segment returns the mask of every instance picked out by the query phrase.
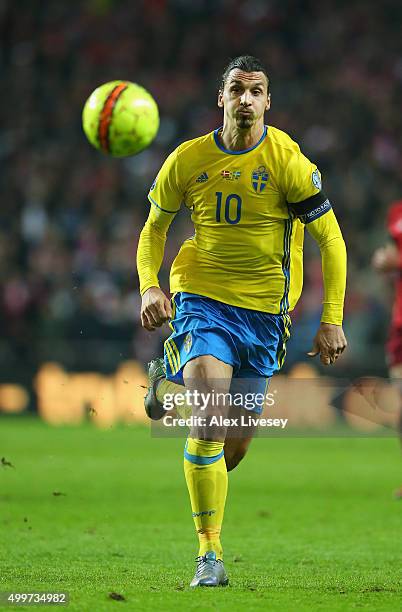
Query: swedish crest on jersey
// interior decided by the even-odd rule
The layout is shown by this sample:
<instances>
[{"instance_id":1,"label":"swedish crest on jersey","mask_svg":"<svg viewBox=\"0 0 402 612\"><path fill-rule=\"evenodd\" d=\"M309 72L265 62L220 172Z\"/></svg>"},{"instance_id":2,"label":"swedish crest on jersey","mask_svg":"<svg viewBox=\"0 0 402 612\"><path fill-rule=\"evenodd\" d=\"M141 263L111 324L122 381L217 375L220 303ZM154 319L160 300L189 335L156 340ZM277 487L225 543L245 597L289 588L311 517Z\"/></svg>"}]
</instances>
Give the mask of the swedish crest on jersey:
<instances>
[{"instance_id":1,"label":"swedish crest on jersey","mask_svg":"<svg viewBox=\"0 0 402 612\"><path fill-rule=\"evenodd\" d=\"M253 189L258 193L263 192L267 184L269 179L269 175L267 170L266 170L265 166L261 165L256 169L252 171L252 175L251 177Z\"/></svg>"}]
</instances>

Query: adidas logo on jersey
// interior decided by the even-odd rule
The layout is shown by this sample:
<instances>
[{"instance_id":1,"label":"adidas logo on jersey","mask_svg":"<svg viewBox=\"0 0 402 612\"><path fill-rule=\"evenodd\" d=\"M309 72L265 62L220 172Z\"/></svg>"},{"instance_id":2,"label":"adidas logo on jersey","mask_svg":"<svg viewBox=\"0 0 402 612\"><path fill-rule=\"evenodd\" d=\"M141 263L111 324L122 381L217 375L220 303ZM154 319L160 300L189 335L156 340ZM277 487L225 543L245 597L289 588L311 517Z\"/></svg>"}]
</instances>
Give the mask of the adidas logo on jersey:
<instances>
[{"instance_id":1,"label":"adidas logo on jersey","mask_svg":"<svg viewBox=\"0 0 402 612\"><path fill-rule=\"evenodd\" d=\"M203 172L196 180L197 183L202 183L207 181L209 177L208 176L207 172Z\"/></svg>"}]
</instances>

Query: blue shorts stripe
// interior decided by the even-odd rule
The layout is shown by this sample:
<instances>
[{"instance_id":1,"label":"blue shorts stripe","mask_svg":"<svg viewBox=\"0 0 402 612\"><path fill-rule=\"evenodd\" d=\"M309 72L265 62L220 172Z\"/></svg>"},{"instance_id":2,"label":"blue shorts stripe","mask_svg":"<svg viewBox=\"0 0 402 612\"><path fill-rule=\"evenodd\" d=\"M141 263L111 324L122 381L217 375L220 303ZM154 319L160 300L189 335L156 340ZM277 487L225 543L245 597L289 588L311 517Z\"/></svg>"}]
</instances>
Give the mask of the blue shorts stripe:
<instances>
[{"instance_id":1,"label":"blue shorts stripe","mask_svg":"<svg viewBox=\"0 0 402 612\"><path fill-rule=\"evenodd\" d=\"M175 331L175 329L173 323L174 318L175 320L176 314L176 309L175 296L173 295L171 299L172 311L172 316L170 320L169 321L169 326L174 333Z\"/></svg>"},{"instance_id":2,"label":"blue shorts stripe","mask_svg":"<svg viewBox=\"0 0 402 612\"><path fill-rule=\"evenodd\" d=\"M165 347L165 351L168 358L169 364L173 373L175 374L177 372L178 368L176 357L173 353L172 349L169 343L169 339L167 340L166 340L164 345Z\"/></svg>"},{"instance_id":3,"label":"blue shorts stripe","mask_svg":"<svg viewBox=\"0 0 402 612\"><path fill-rule=\"evenodd\" d=\"M178 371L179 370L181 366L181 362L180 353L172 337L168 338L169 346L173 352L173 354L176 358L177 363L177 367L176 371Z\"/></svg>"},{"instance_id":4,"label":"blue shorts stripe","mask_svg":"<svg viewBox=\"0 0 402 612\"><path fill-rule=\"evenodd\" d=\"M286 355L287 349L287 342L290 337L291 323L290 315L286 314L287 315L283 315L284 331L282 336L281 343L278 347L278 355L277 359L278 363L278 369L281 369L284 363Z\"/></svg>"}]
</instances>

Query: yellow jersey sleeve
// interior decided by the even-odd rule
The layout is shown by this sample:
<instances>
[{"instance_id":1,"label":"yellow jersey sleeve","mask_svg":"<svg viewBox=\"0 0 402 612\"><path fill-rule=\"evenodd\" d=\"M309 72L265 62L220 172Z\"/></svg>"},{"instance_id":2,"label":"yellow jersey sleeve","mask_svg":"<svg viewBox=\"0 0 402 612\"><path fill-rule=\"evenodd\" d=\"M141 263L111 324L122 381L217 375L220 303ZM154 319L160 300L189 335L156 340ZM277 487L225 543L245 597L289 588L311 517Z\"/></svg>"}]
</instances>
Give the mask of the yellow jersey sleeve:
<instances>
[{"instance_id":1,"label":"yellow jersey sleeve","mask_svg":"<svg viewBox=\"0 0 402 612\"><path fill-rule=\"evenodd\" d=\"M149 191L148 198L151 204L149 215L140 236L137 253L137 267L140 283L140 290L141 296L149 288L153 286L159 287L158 274L163 260L167 231L175 215L179 210L184 197L184 192L179 174L178 155L178 148L167 157Z\"/></svg>"},{"instance_id":2,"label":"yellow jersey sleeve","mask_svg":"<svg viewBox=\"0 0 402 612\"><path fill-rule=\"evenodd\" d=\"M167 157L149 191L148 198L152 205L164 212L169 213L177 213L184 198L184 191L181 179L179 175L178 152L178 148Z\"/></svg>"},{"instance_id":3,"label":"yellow jersey sleeve","mask_svg":"<svg viewBox=\"0 0 402 612\"><path fill-rule=\"evenodd\" d=\"M301 202L315 195L321 191L321 176L316 166L311 162L299 151L291 156L284 174L284 189L287 202L290 204Z\"/></svg>"},{"instance_id":4,"label":"yellow jersey sleeve","mask_svg":"<svg viewBox=\"0 0 402 612\"><path fill-rule=\"evenodd\" d=\"M321 251L324 291L322 322L341 325L343 317L343 309L346 281L346 249L344 241L330 202L322 190L321 174L315 165L298 150L290 159L284 175L284 189L287 202L291 212L307 225L309 232L317 242Z\"/></svg>"},{"instance_id":5,"label":"yellow jersey sleeve","mask_svg":"<svg viewBox=\"0 0 402 612\"><path fill-rule=\"evenodd\" d=\"M336 218L331 209L327 214L316 219L307 226L309 232L318 244L321 253L324 288L323 310L321 320L323 322L338 325L342 325L347 271L347 256L345 243Z\"/></svg>"},{"instance_id":6,"label":"yellow jersey sleeve","mask_svg":"<svg viewBox=\"0 0 402 612\"><path fill-rule=\"evenodd\" d=\"M290 160L285 173L285 179L284 184L287 203L290 211L304 223L308 224L327 213L332 207L330 201L322 190L321 174L315 165L311 162L299 151Z\"/></svg>"},{"instance_id":7,"label":"yellow jersey sleeve","mask_svg":"<svg viewBox=\"0 0 402 612\"><path fill-rule=\"evenodd\" d=\"M140 282L140 293L142 296L149 287L159 287L158 273L162 264L163 260L168 228L176 215L167 213L152 205L151 207L148 218L140 235L137 252L137 269Z\"/></svg>"}]
</instances>

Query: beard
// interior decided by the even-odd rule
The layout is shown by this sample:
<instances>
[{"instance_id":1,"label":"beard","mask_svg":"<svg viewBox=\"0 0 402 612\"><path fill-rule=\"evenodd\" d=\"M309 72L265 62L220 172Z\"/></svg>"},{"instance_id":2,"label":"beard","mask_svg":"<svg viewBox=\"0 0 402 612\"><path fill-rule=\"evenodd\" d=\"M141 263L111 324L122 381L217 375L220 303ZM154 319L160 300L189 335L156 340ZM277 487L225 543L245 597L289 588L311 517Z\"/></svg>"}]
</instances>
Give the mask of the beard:
<instances>
[{"instance_id":1,"label":"beard","mask_svg":"<svg viewBox=\"0 0 402 612\"><path fill-rule=\"evenodd\" d=\"M252 127L254 123L254 115L244 115L238 114L237 116L236 114L236 119L237 127L241 129L246 129Z\"/></svg>"}]
</instances>

